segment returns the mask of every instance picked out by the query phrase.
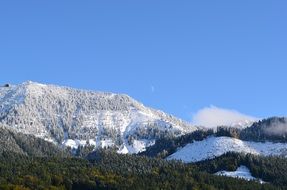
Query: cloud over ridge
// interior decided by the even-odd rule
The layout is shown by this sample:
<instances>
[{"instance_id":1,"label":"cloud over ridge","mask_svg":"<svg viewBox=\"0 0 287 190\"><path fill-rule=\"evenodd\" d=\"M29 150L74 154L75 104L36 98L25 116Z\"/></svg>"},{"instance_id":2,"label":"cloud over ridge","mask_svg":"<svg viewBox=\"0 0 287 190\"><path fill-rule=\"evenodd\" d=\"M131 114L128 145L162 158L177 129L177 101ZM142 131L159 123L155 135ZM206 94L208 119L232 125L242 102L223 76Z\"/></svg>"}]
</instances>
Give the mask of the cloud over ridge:
<instances>
[{"instance_id":1,"label":"cloud over ridge","mask_svg":"<svg viewBox=\"0 0 287 190\"><path fill-rule=\"evenodd\" d=\"M194 114L192 118L192 122L194 125L207 127L208 128L216 128L214 127L225 125L225 126L244 125L258 120L258 118L257 118L243 114L235 110L231 109L220 108L215 106L210 106L199 110L196 114Z\"/></svg>"}]
</instances>

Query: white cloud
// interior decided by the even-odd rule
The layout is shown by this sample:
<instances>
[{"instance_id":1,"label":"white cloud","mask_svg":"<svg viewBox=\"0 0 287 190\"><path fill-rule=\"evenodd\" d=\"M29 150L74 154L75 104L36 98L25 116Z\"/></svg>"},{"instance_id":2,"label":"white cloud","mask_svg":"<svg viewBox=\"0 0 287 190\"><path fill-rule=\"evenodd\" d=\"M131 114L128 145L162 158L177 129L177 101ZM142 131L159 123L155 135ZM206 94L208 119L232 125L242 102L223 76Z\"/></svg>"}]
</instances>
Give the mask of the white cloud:
<instances>
[{"instance_id":1,"label":"white cloud","mask_svg":"<svg viewBox=\"0 0 287 190\"><path fill-rule=\"evenodd\" d=\"M232 126L236 124L240 124L242 125L250 123L258 120L257 118L243 114L235 110L220 108L214 106L210 106L202 109L197 112L197 113L193 115L192 119L192 123L195 125L202 126L209 128L214 128L221 125Z\"/></svg>"}]
</instances>

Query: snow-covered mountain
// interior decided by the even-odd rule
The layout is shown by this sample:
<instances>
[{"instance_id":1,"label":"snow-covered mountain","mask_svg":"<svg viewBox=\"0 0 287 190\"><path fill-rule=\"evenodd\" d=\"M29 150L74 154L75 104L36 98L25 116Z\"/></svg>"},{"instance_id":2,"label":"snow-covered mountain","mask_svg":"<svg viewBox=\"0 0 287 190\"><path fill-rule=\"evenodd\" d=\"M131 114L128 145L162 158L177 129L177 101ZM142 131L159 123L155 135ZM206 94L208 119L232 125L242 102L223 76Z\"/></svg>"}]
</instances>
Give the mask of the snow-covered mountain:
<instances>
[{"instance_id":1,"label":"snow-covered mountain","mask_svg":"<svg viewBox=\"0 0 287 190\"><path fill-rule=\"evenodd\" d=\"M271 155L276 156L287 156L287 143L260 142L244 141L237 139L229 137L215 137L211 136L201 141L196 141L187 145L183 147L167 158L169 160L181 160L186 163L202 161L203 160L212 159L220 156L228 152L247 153L256 155L271 156Z\"/></svg>"},{"instance_id":2,"label":"snow-covered mountain","mask_svg":"<svg viewBox=\"0 0 287 190\"><path fill-rule=\"evenodd\" d=\"M183 121L163 112L149 108L131 98L127 95L80 90L52 85L46 85L28 81L19 85L6 85L0 88L0 123L10 126L20 132L37 136L60 145L76 148L80 145L93 145L96 147L116 147L120 153L138 153L154 143L155 139L166 136L177 136L194 131L196 128Z\"/></svg>"}]
</instances>

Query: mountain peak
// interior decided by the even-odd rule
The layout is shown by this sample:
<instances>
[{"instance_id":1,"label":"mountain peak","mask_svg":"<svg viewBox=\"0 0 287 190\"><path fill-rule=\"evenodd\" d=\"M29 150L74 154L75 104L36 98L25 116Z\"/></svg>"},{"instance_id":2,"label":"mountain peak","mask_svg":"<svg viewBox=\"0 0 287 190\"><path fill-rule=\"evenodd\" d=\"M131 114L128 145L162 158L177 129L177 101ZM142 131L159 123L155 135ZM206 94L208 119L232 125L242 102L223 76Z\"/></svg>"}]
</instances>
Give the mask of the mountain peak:
<instances>
[{"instance_id":1,"label":"mountain peak","mask_svg":"<svg viewBox=\"0 0 287 190\"><path fill-rule=\"evenodd\" d=\"M144 150L146 146L150 146L157 139L164 136L178 136L196 129L183 121L161 111L152 109L147 107L126 95L74 89L73 88L41 84L36 82L28 81L18 85L14 85L8 88L0 89L0 123L8 125L23 133L32 134L60 145L75 147L89 143L97 147L106 147L115 146L123 153L135 153Z\"/></svg>"}]
</instances>

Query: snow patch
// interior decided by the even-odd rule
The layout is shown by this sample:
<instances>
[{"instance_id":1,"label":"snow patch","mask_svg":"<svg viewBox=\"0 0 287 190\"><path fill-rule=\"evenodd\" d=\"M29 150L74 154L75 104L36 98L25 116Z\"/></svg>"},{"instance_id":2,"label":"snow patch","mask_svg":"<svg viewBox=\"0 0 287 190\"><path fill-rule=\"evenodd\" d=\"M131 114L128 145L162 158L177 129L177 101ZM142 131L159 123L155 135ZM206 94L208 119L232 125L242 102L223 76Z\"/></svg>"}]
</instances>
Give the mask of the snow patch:
<instances>
[{"instance_id":1,"label":"snow patch","mask_svg":"<svg viewBox=\"0 0 287 190\"><path fill-rule=\"evenodd\" d=\"M249 169L245 166L241 165L236 171L220 171L214 174L216 175L229 177L243 179L248 181L252 181L253 180L257 181L262 184L265 183L262 179L260 179L253 177Z\"/></svg>"},{"instance_id":2,"label":"snow patch","mask_svg":"<svg viewBox=\"0 0 287 190\"><path fill-rule=\"evenodd\" d=\"M146 150L146 146L147 147L151 146L155 144L155 140L148 140L145 139L141 140L133 140L133 141L132 145L128 145L128 143L124 143L124 145L122 145L122 146L117 152L121 154L137 154Z\"/></svg>"},{"instance_id":3,"label":"snow patch","mask_svg":"<svg viewBox=\"0 0 287 190\"><path fill-rule=\"evenodd\" d=\"M114 144L113 140L109 139L105 139L107 140L101 140L100 143L100 147L103 148L110 148L114 146Z\"/></svg>"},{"instance_id":4,"label":"snow patch","mask_svg":"<svg viewBox=\"0 0 287 190\"><path fill-rule=\"evenodd\" d=\"M78 149L80 145L81 146L85 146L87 141L85 140L80 140L66 139L68 140L64 140L62 144L63 146L72 148L73 149Z\"/></svg>"}]
</instances>

